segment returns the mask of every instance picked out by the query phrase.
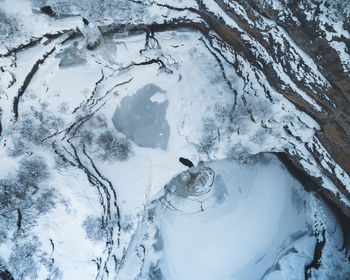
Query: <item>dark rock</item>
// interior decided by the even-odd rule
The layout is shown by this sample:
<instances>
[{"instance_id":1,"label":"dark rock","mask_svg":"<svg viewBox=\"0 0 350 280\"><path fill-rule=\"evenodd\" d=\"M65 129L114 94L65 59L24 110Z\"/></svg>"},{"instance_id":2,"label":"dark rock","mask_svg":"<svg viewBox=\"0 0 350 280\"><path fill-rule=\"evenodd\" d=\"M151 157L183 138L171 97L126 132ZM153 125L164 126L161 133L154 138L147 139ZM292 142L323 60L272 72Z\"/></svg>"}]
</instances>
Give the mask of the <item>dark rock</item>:
<instances>
[{"instance_id":1,"label":"dark rock","mask_svg":"<svg viewBox=\"0 0 350 280\"><path fill-rule=\"evenodd\" d=\"M321 235L320 233L316 238L317 238L315 249L314 252L314 257L311 263L305 266L305 280L312 279L312 269L317 269L321 266L321 262L322 252L324 247L326 243L325 230L323 230Z\"/></svg>"},{"instance_id":2,"label":"dark rock","mask_svg":"<svg viewBox=\"0 0 350 280\"><path fill-rule=\"evenodd\" d=\"M185 158L181 157L179 158L179 162L180 162L184 165L190 168L194 166L194 164L189 160Z\"/></svg>"},{"instance_id":3,"label":"dark rock","mask_svg":"<svg viewBox=\"0 0 350 280\"><path fill-rule=\"evenodd\" d=\"M43 6L41 9L41 11L51 17L55 17L58 15L52 10L51 6Z\"/></svg>"},{"instance_id":4,"label":"dark rock","mask_svg":"<svg viewBox=\"0 0 350 280\"><path fill-rule=\"evenodd\" d=\"M85 25L89 25L89 21L85 18L83 18L83 21Z\"/></svg>"},{"instance_id":5,"label":"dark rock","mask_svg":"<svg viewBox=\"0 0 350 280\"><path fill-rule=\"evenodd\" d=\"M14 280L14 278L8 270L2 265L0 265L0 280Z\"/></svg>"}]
</instances>

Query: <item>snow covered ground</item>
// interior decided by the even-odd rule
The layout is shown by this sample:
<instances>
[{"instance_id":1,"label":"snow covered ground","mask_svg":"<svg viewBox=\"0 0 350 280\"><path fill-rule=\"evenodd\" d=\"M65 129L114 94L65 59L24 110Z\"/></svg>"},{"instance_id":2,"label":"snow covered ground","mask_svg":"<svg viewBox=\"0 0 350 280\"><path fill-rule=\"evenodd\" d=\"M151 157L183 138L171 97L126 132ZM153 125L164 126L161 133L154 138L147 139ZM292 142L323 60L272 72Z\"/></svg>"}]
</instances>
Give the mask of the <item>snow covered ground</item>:
<instances>
[{"instance_id":1,"label":"snow covered ground","mask_svg":"<svg viewBox=\"0 0 350 280\"><path fill-rule=\"evenodd\" d=\"M321 280L330 275L349 275L350 268L342 248L343 236L338 221L317 195L305 192L299 182L293 179L275 156L267 153L291 150L306 159L303 163L331 189L333 185L316 167L302 141L314 143L315 132L319 127L316 122L270 87L270 102L260 81L265 82L241 56L236 57L244 71L243 79L231 65L229 58L220 64L213 53L215 49L201 33L188 28L179 28L154 34L142 30L129 35L127 30L106 35L95 50L87 50L87 39L75 32L75 27L97 33L96 25L90 29L75 17L60 18L57 26L49 16L34 13L26 1L3 1L6 13L12 13L23 4L23 23L30 35L40 37L43 33L72 28L55 37L11 54L6 52L19 38L4 47L0 59L2 68L0 99L2 128L0 158L0 176L2 206L0 220L0 268L5 267L15 279L165 279L169 280L204 279L304 279L305 268L314 258L315 247L321 242L323 229L327 240L321 260L325 269L317 272ZM151 6L146 22L159 19L160 7ZM190 160L195 166L190 170L179 161L180 156ZM30 19L36 19L35 26L45 26L43 30L28 28ZM171 19L173 11L167 11L167 17ZM297 136L293 138L285 127ZM217 14L223 12L215 5ZM185 3L179 1L179 10Z\"/></svg>"}]
</instances>

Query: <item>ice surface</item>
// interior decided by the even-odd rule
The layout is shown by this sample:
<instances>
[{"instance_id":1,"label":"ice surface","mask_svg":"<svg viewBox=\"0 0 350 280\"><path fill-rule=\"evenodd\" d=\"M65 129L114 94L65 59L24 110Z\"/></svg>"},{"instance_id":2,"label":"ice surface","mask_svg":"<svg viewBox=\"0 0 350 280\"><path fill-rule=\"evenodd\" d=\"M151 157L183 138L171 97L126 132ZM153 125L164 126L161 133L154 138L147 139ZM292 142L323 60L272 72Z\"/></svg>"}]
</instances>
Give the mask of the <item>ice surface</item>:
<instances>
[{"instance_id":1,"label":"ice surface","mask_svg":"<svg viewBox=\"0 0 350 280\"><path fill-rule=\"evenodd\" d=\"M80 64L86 62L86 59L83 53L78 47L78 43L74 41L73 45L67 48L60 53L56 55L56 57L61 59L59 65L61 67L68 66L72 66L78 64Z\"/></svg>"},{"instance_id":2,"label":"ice surface","mask_svg":"<svg viewBox=\"0 0 350 280\"><path fill-rule=\"evenodd\" d=\"M165 150L167 147L170 131L168 123L165 118L168 105L168 101L159 98L159 94L164 95L165 91L156 85L154 84L148 84L140 89L131 97L127 96L121 102L119 107L117 108L113 117L113 123L117 129L131 139L138 145L142 147L157 148Z\"/></svg>"},{"instance_id":3,"label":"ice surface","mask_svg":"<svg viewBox=\"0 0 350 280\"><path fill-rule=\"evenodd\" d=\"M93 50L94 49L99 45L101 44L102 40L102 35L98 28L92 23L88 23L90 24L85 24L83 25L79 28L85 38L86 46L89 50Z\"/></svg>"},{"instance_id":4,"label":"ice surface","mask_svg":"<svg viewBox=\"0 0 350 280\"><path fill-rule=\"evenodd\" d=\"M264 162L258 162L252 165L241 165L225 160L208 162L204 164L208 170L215 172L215 180L210 190L206 189L207 183L202 180L207 195L205 201L211 200L203 210L193 214L182 210L187 206L193 204L196 196L201 197L204 193L198 193L186 183L181 187L173 182L179 183L181 178L186 177L186 171L171 181L166 187L173 186L173 196L166 194L166 199L162 198L156 209L155 219L160 231L160 237L164 243L163 254L160 266L163 275L167 280L206 279L259 279L265 274L265 279L269 279L269 274L275 271L273 264L292 254L294 260L290 265L295 266L296 274L304 274L304 264L312 259L315 240L307 234L308 230L308 211L303 202L306 201L298 193L298 184L284 168L276 158L267 156ZM303 246L303 251L296 254L291 246L297 241L299 246ZM208 172L202 167L192 167L204 176ZM180 192L183 188L187 188L187 194ZM171 203L178 207L170 207Z\"/></svg>"}]
</instances>

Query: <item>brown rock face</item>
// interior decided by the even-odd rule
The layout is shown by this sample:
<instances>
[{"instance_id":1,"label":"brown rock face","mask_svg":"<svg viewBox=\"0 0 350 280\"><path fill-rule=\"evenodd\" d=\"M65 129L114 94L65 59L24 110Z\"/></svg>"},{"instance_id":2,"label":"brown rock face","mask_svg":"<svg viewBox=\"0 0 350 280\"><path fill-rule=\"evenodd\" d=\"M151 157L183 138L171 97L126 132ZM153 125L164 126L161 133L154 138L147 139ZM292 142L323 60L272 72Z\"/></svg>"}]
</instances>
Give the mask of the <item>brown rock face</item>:
<instances>
[{"instance_id":1,"label":"brown rock face","mask_svg":"<svg viewBox=\"0 0 350 280\"><path fill-rule=\"evenodd\" d=\"M291 100L300 109L308 113L319 123L321 130L317 133L317 137L335 161L345 170L347 174L350 174L350 83L350 75L345 71L337 53L331 46L326 37L326 33L319 28L321 24L316 18L312 21L307 21L305 11L299 8L295 1L291 1L288 5L291 13L290 16L295 16L301 24L297 25L290 18L284 21L280 20L277 12L267 7L262 8L260 12L265 14L285 28L292 38L315 62L319 71L323 74L330 83L331 87L324 89L315 89L318 95L324 94L332 100L332 106L325 100L317 99L317 101L322 107L322 112L317 112L309 108L304 104L298 100ZM334 168L333 173L326 170L323 170L345 196L350 197L350 193L346 190L346 186L334 175ZM349 218L350 216L350 211L340 203L329 192L324 193L340 206ZM349 39L342 36L340 37L333 37L332 40L342 42L349 47ZM316 7L315 13L319 13L319 6ZM328 28L333 29L330 25Z\"/></svg>"},{"instance_id":2,"label":"brown rock face","mask_svg":"<svg viewBox=\"0 0 350 280\"><path fill-rule=\"evenodd\" d=\"M312 155L320 171L330 179L338 190L338 194L323 188L320 178L310 175L300 162L301 158L287 150L286 153L296 168L301 170L318 184L318 190L326 200L340 210L345 219L350 219L350 207L342 201L341 195L350 201L350 194L347 188L346 180L342 180L344 173L350 174L350 75L331 42L339 42L350 48L350 38L337 34L332 26L332 19L325 23L329 17L336 16L343 21L344 30L350 30L349 17L341 11L345 10L346 2L295 1L274 1L281 5L276 8L271 1L241 0L236 1L214 0L216 4L223 13L234 21L239 27L232 26L225 21L220 13L216 13L202 1L197 1L198 8L177 8L167 5L158 5L172 10L192 12L200 16L204 24L186 22L186 26L192 27L199 30L211 44L212 48L217 52L216 59L225 61L235 68L236 72L244 78L244 72L237 58L238 54L258 72L262 73L271 86L299 109L309 115L319 124L320 128L315 134L315 143L302 143ZM326 167L321 163L327 158L321 148L325 148L331 158ZM294 54L302 51L312 62L307 62ZM325 83L318 83L316 71L325 78ZM301 142L301 138L294 136L287 126L285 128L289 135ZM236 4L244 8L245 16L237 9ZM280 66L284 76L275 68L276 63ZM231 60L225 55L228 51L235 59ZM266 97L271 101L269 90L265 89ZM297 60L297 70L290 65ZM250 109L248 110L254 123L255 121ZM343 171L339 171L336 164L340 166ZM277 39L272 35L278 32ZM265 24L271 20L274 24ZM314 100L314 104L310 103L310 98ZM306 94L301 95L300 91Z\"/></svg>"},{"instance_id":3,"label":"brown rock face","mask_svg":"<svg viewBox=\"0 0 350 280\"><path fill-rule=\"evenodd\" d=\"M301 90L314 100L321 109L316 108L295 91L284 79L283 81L271 62L264 57L259 58L254 54L254 50L248 41L242 39L242 31L233 28L211 12L203 5L199 5L198 14L202 17L212 30L218 34L221 40L239 54L252 65L262 72L273 87L300 110L306 113L319 123L320 129L316 134L317 138L332 158L346 173L350 175L350 77L336 51L330 44L335 41L341 42L349 47L349 38L333 36L331 40L327 37L327 29L334 31L331 26L326 24L326 31L322 27L321 19L316 16L324 13L319 4L314 7L306 1L302 1L304 9L295 0L283 5L287 12L280 10L275 10L269 5L258 4L257 1L238 1L245 9L250 21L238 14L236 10L230 6L228 1L216 0L216 2L228 16L232 18L245 33L249 34L254 41L261 45L273 61L282 64L284 70L290 80ZM311 58L319 71L328 81L328 87L323 85L297 78L297 73L289 66L288 61L294 58L287 50L281 50L281 45L270 36L267 41L265 35L270 30L257 27L254 23L259 23L266 17L276 22L279 28L284 28L291 40ZM313 145L309 150L314 157L320 168L336 186L341 194L350 200L350 194L344 182L340 179L335 166L331 164L326 169L321 163L324 158L324 154L320 153L317 146ZM339 196L322 188L323 195L338 206L345 215L350 219L350 208L340 200ZM301 61L298 67L311 74L315 70ZM300 158L289 155L297 168L304 169L299 163ZM313 15L313 20L307 19L307 8ZM290 42L286 41L285 46L292 46ZM213 37L207 34L208 39L212 41ZM280 18L283 11L285 16Z\"/></svg>"}]
</instances>

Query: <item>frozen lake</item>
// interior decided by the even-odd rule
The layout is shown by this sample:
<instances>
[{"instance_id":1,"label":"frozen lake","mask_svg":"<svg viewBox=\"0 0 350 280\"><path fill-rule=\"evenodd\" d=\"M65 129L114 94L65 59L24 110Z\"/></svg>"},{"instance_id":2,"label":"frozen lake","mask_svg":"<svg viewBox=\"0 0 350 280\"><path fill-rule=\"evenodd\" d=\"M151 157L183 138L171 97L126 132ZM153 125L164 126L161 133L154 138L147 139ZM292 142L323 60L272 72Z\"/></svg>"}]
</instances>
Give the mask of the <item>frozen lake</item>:
<instances>
[{"instance_id":1,"label":"frozen lake","mask_svg":"<svg viewBox=\"0 0 350 280\"><path fill-rule=\"evenodd\" d=\"M136 144L141 147L158 148L165 150L167 148L170 131L168 123L165 117L168 104L168 102L165 96L165 91L156 85L154 84L148 84L137 91L134 95L130 96L124 97L114 113L113 122L117 130L121 132L131 139Z\"/></svg>"},{"instance_id":2,"label":"frozen lake","mask_svg":"<svg viewBox=\"0 0 350 280\"><path fill-rule=\"evenodd\" d=\"M282 279L277 268L287 262L289 266L293 266L298 279L303 279L305 262L310 261L313 255L314 243L314 238L309 236L307 198L302 196L301 186L285 169L276 157L268 155L260 158L254 164L242 165L225 160L207 162L202 165L202 171L195 170L191 171L194 167L175 178L166 187L165 196L160 199L155 210L155 222L159 229L159 242L162 253L160 267L165 279L170 280L211 279ZM303 252L296 252L290 248L296 248L298 242L303 245ZM215 173L214 182L208 173L208 169ZM198 175L198 180L192 178ZM191 183L197 186L191 188ZM181 187L181 181L185 182Z\"/></svg>"}]
</instances>

